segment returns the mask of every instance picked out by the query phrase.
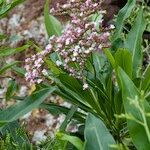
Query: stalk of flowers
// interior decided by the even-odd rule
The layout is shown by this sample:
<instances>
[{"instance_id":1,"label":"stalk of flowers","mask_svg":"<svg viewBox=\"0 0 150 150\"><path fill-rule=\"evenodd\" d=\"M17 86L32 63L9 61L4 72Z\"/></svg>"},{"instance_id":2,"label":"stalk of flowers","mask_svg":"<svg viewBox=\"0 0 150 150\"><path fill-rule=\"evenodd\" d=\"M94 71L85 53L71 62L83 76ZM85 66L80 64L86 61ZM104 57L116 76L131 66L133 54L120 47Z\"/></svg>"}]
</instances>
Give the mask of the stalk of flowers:
<instances>
[{"instance_id":1,"label":"stalk of flowers","mask_svg":"<svg viewBox=\"0 0 150 150\"><path fill-rule=\"evenodd\" d=\"M26 76L26 80L31 82L32 83L39 83L43 81L43 75L47 74L45 69L43 69L44 58L48 55L54 52L57 52L61 59L56 61L56 65L63 68L64 69L72 76L83 81L83 89L87 89L88 88L88 84L86 83L86 79L83 72L84 72L85 65L88 57L90 56L92 52L97 51L101 51L103 47L108 47L109 45L109 37L110 33L109 32L110 28L103 28L102 25L102 18L97 24L91 20L91 16L96 13L100 13L102 14L106 12L102 10L101 6L101 2L95 2L91 0L72 0L68 2L68 3L61 6L58 3L56 11L55 9L51 9L51 13L52 12L56 15L67 14L71 17L71 21L69 23L64 29L61 36L57 37L58 36L52 36L49 41L49 43L43 51L31 57L26 59L26 63L25 67L27 71Z\"/></svg>"}]
</instances>

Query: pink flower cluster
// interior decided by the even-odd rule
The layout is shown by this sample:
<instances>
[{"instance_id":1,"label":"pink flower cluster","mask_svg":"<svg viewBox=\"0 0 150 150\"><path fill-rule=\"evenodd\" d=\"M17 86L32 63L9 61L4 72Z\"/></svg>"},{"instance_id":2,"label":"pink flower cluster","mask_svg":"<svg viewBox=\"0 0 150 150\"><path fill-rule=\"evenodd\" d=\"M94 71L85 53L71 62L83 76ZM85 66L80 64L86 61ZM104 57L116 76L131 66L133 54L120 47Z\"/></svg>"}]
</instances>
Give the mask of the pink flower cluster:
<instances>
[{"instance_id":1,"label":"pink flower cluster","mask_svg":"<svg viewBox=\"0 0 150 150\"><path fill-rule=\"evenodd\" d=\"M83 86L84 90L88 88L88 85L84 76L83 73L85 66L87 58L91 55L92 52L97 51L101 51L103 47L108 47L109 45L109 38L110 34L109 32L110 28L106 28L108 29L102 27L102 22L103 20L101 19L97 22L95 22L91 19L93 14L98 13L102 14L106 12L101 10L101 3L99 2L95 2L92 0L72 0L68 2L68 3L61 6L58 3L56 11L55 9L51 9L51 13L55 15L67 14L71 17L71 21L69 23L62 32L62 35L58 37L56 36L52 36L49 41L49 43L43 51L31 57L26 59L26 65L25 67L27 71L26 76L26 80L31 82L32 83L38 83L42 82L43 75L45 75L45 69L44 71L42 70L45 56L46 56L51 53L56 52L57 52L60 57L60 59L56 61L56 65L60 67L62 67L72 76L83 81L84 85Z\"/></svg>"}]
</instances>

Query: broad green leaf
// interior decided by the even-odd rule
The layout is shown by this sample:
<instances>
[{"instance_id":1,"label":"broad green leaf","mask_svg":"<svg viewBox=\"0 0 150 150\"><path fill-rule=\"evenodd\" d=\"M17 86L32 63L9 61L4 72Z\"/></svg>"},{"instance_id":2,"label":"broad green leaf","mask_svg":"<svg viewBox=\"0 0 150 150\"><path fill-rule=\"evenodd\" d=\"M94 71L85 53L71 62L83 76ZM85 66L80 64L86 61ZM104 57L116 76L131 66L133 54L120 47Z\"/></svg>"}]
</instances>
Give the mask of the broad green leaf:
<instances>
[{"instance_id":1,"label":"broad green leaf","mask_svg":"<svg viewBox=\"0 0 150 150\"><path fill-rule=\"evenodd\" d=\"M53 16L49 14L49 0L46 0L45 6L44 9L44 14L45 26L49 37L53 35L57 35L57 36L61 35L62 27L60 22Z\"/></svg>"},{"instance_id":2,"label":"broad green leaf","mask_svg":"<svg viewBox=\"0 0 150 150\"><path fill-rule=\"evenodd\" d=\"M105 54L110 62L113 68L117 67L116 66L115 60L111 53L108 49L104 49Z\"/></svg>"},{"instance_id":3,"label":"broad green leaf","mask_svg":"<svg viewBox=\"0 0 150 150\"><path fill-rule=\"evenodd\" d=\"M144 31L146 26L146 24L145 20L143 16L143 8L141 8L138 13L138 15L128 35L127 34L127 39L125 40L124 47L128 49L131 53L132 54L133 70L133 75L134 77L138 77L138 74L142 66L142 63L143 55L141 47L142 37Z\"/></svg>"},{"instance_id":4,"label":"broad green leaf","mask_svg":"<svg viewBox=\"0 0 150 150\"><path fill-rule=\"evenodd\" d=\"M57 137L61 140L67 141L74 145L78 150L83 150L83 143L78 137L74 136L72 136L59 132L58 134L57 132Z\"/></svg>"},{"instance_id":5,"label":"broad green leaf","mask_svg":"<svg viewBox=\"0 0 150 150\"><path fill-rule=\"evenodd\" d=\"M94 52L93 54L92 52L91 58L90 56L87 62L89 61L89 63L87 65L86 69L88 72L88 76L90 76L86 78L88 78L94 82L95 78L101 82L101 85L102 83L104 87L106 86L107 78L108 74L110 74L112 70L112 68L110 64L107 59L107 57L103 54L97 53L99 52ZM95 83L97 82L96 80Z\"/></svg>"},{"instance_id":6,"label":"broad green leaf","mask_svg":"<svg viewBox=\"0 0 150 150\"><path fill-rule=\"evenodd\" d=\"M132 77L132 68L133 70L132 62L132 58L131 54L128 50L124 49L118 49L117 52L116 51L114 58L115 56L115 61L117 65L121 67L129 76L131 79Z\"/></svg>"},{"instance_id":7,"label":"broad green leaf","mask_svg":"<svg viewBox=\"0 0 150 150\"><path fill-rule=\"evenodd\" d=\"M111 145L114 145L115 143L115 142L112 136L109 132L108 130L102 121L94 116L95 115L89 114L87 117L86 121L84 134L85 136L85 150L111 150Z\"/></svg>"},{"instance_id":8,"label":"broad green leaf","mask_svg":"<svg viewBox=\"0 0 150 150\"><path fill-rule=\"evenodd\" d=\"M9 64L4 65L0 70L0 74L2 74L7 70L11 68L17 64L19 63L19 61L16 61L12 62Z\"/></svg>"},{"instance_id":9,"label":"broad green leaf","mask_svg":"<svg viewBox=\"0 0 150 150\"><path fill-rule=\"evenodd\" d=\"M146 115L150 112L150 108L149 104L140 93L134 84L125 72L120 68L118 68L118 75L120 79L122 91L122 94L123 102L126 114L128 115L130 119L127 119L127 121L129 132L134 144L138 150L149 150L150 148L150 119L148 115Z\"/></svg>"},{"instance_id":10,"label":"broad green leaf","mask_svg":"<svg viewBox=\"0 0 150 150\"><path fill-rule=\"evenodd\" d=\"M129 17L131 13L133 8L135 7L136 1L137 0L128 0L128 1L124 7L120 10L117 16L116 27L116 32L114 34L113 39L114 41L118 39L119 38L120 38L124 25L125 20Z\"/></svg>"},{"instance_id":11,"label":"broad green leaf","mask_svg":"<svg viewBox=\"0 0 150 150\"><path fill-rule=\"evenodd\" d=\"M150 64L149 64L146 69L142 77L142 80L141 89L145 91L145 93L150 86Z\"/></svg>"},{"instance_id":12,"label":"broad green leaf","mask_svg":"<svg viewBox=\"0 0 150 150\"><path fill-rule=\"evenodd\" d=\"M31 46L27 45L24 45L24 46L16 48L8 48L0 49L0 57L4 57L12 55L20 52L25 50Z\"/></svg>"},{"instance_id":13,"label":"broad green leaf","mask_svg":"<svg viewBox=\"0 0 150 150\"><path fill-rule=\"evenodd\" d=\"M36 92L24 99L23 101L19 102L16 104L7 108L0 112L0 125L1 127L6 124L6 123L11 122L18 119L20 117L31 111L35 108L39 106L55 89L55 87L51 88L46 88Z\"/></svg>"}]
</instances>

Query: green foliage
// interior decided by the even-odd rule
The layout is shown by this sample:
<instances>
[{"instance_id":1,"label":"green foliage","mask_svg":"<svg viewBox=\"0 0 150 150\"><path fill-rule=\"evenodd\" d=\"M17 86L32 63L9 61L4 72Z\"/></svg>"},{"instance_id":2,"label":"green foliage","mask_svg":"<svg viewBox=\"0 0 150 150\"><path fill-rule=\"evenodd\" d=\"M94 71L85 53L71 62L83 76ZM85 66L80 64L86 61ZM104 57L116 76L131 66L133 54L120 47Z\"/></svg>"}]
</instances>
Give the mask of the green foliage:
<instances>
[{"instance_id":1,"label":"green foliage","mask_svg":"<svg viewBox=\"0 0 150 150\"><path fill-rule=\"evenodd\" d=\"M123 67L123 69L128 75L132 80L132 72L133 68L132 61L132 57L131 53L127 50L123 49L118 49L117 52L116 52L114 57L116 62L116 66L120 66L122 69Z\"/></svg>"},{"instance_id":2,"label":"green foliage","mask_svg":"<svg viewBox=\"0 0 150 150\"><path fill-rule=\"evenodd\" d=\"M13 66L12 69L12 71L16 73L18 75L22 77L24 77L26 72L26 71L23 67Z\"/></svg>"},{"instance_id":3,"label":"green foliage","mask_svg":"<svg viewBox=\"0 0 150 150\"><path fill-rule=\"evenodd\" d=\"M53 88L46 88L39 91L37 91L31 95L26 98L22 101L16 104L15 105L5 109L2 112L1 110L0 117L0 127L2 127L6 124L13 121L18 119L20 117L29 112L33 109L39 106L49 95L51 93L55 90L54 86Z\"/></svg>"},{"instance_id":4,"label":"green foliage","mask_svg":"<svg viewBox=\"0 0 150 150\"><path fill-rule=\"evenodd\" d=\"M78 107L76 106L72 106L70 109L70 110L66 116L65 120L63 122L60 127L60 131L62 132L66 130L67 126L74 114L77 110Z\"/></svg>"},{"instance_id":5,"label":"green foliage","mask_svg":"<svg viewBox=\"0 0 150 150\"><path fill-rule=\"evenodd\" d=\"M15 80L10 80L8 84L8 87L6 93L6 100L8 100L12 98L12 96L14 96L18 89L18 86Z\"/></svg>"},{"instance_id":6,"label":"green foliage","mask_svg":"<svg viewBox=\"0 0 150 150\"><path fill-rule=\"evenodd\" d=\"M85 136L85 145L84 149L87 150L111 150L111 145L114 145L115 143L115 141L102 121L94 116L95 115L89 114L87 117L85 127L85 132L84 130Z\"/></svg>"},{"instance_id":7,"label":"green foliage","mask_svg":"<svg viewBox=\"0 0 150 150\"><path fill-rule=\"evenodd\" d=\"M145 31L146 31L150 32L150 7L148 5L148 1L146 4L146 0L143 6L144 11L143 12L143 16L145 17L147 25ZM136 17L138 14L139 10L141 7L141 5L140 4L136 4L136 8L135 6L133 10L131 13L130 17L126 20L126 24L130 24L128 25L132 26L134 22Z\"/></svg>"},{"instance_id":8,"label":"green foliage","mask_svg":"<svg viewBox=\"0 0 150 150\"><path fill-rule=\"evenodd\" d=\"M62 133L57 133L57 137L61 140L63 141L67 141L74 145L78 150L83 150L83 143L78 137L72 136Z\"/></svg>"},{"instance_id":9,"label":"green foliage","mask_svg":"<svg viewBox=\"0 0 150 150\"><path fill-rule=\"evenodd\" d=\"M149 92L148 89L149 91L150 83L150 63L145 70L142 76L141 89L142 90L146 92L144 93Z\"/></svg>"},{"instance_id":10,"label":"green foliage","mask_svg":"<svg viewBox=\"0 0 150 150\"><path fill-rule=\"evenodd\" d=\"M150 107L148 102L144 99L144 95L141 94L143 93L140 93L134 84L131 80L125 73L121 68L118 68L118 74L121 82L122 94L125 111L129 116L127 119L129 131L134 143L137 148L137 149L142 150L144 149L147 150L150 148L150 119L148 115L148 114L150 111ZM144 144L141 144L142 143Z\"/></svg>"},{"instance_id":11,"label":"green foliage","mask_svg":"<svg viewBox=\"0 0 150 150\"><path fill-rule=\"evenodd\" d=\"M54 115L58 115L63 113L63 114L67 115L70 111L70 109L66 107L57 105L58 104L51 103L45 104L47 103L43 103L39 105L39 108L45 109L49 111L49 113L53 114ZM75 111L73 114L73 118L76 118L74 119L81 121L79 122L84 122L85 114L82 113L78 111Z\"/></svg>"},{"instance_id":12,"label":"green foliage","mask_svg":"<svg viewBox=\"0 0 150 150\"><path fill-rule=\"evenodd\" d=\"M128 0L128 1L124 7L120 10L117 16L116 24L116 28L115 33L113 37L113 41L115 42L116 41L120 38L121 38L122 30L123 32L124 24L125 20L129 17L131 13L133 8L135 7L136 1L137 0Z\"/></svg>"},{"instance_id":13,"label":"green foliage","mask_svg":"<svg viewBox=\"0 0 150 150\"><path fill-rule=\"evenodd\" d=\"M23 127L21 127L17 121L13 121L15 122L8 123L0 132L1 133L0 144L0 149L3 150L21 150L19 149L25 150L30 149L28 150L33 150L33 147L31 143L30 143L26 133Z\"/></svg>"},{"instance_id":14,"label":"green foliage","mask_svg":"<svg viewBox=\"0 0 150 150\"><path fill-rule=\"evenodd\" d=\"M8 64L5 64L0 70L0 76L2 74L9 69L10 69L14 66L19 63L19 61L15 61Z\"/></svg>"},{"instance_id":15,"label":"green foliage","mask_svg":"<svg viewBox=\"0 0 150 150\"><path fill-rule=\"evenodd\" d=\"M61 140L57 137L54 138L48 137L45 141L41 142L42 143L37 146L41 149L48 150L66 150L66 149L68 142L67 141Z\"/></svg>"},{"instance_id":16,"label":"green foliage","mask_svg":"<svg viewBox=\"0 0 150 150\"><path fill-rule=\"evenodd\" d=\"M58 57L56 53L45 57L45 64L48 68L48 75L46 83L40 84L36 86L36 91L30 95L19 99L23 100L12 106L5 109L0 112L0 122L1 132L6 129L7 133L3 134L0 141L3 149L19 149L24 142L31 146L26 136L19 138L18 136L22 135L21 133L17 134L16 131L9 129L11 122L16 120L28 112L37 107L48 110L52 114L57 115L62 113L66 115L65 120L61 126L60 130L54 139L48 139L39 146L41 149L64 150L70 149L89 150L104 150L111 149L126 150L130 149L145 150L150 150L150 108L148 100L150 91L150 64L143 73L142 66L143 61L142 40L142 36L147 24L143 15L143 6L137 12L137 16L134 20L130 30L126 33L123 32L126 22L136 5L136 0L128 0L127 4L120 10L117 16L115 33L112 37L112 49L104 49L104 53L93 52L86 62L84 73L85 79L89 85L89 89L83 91L83 83L79 80L71 76L60 67L55 64ZM59 21L54 17L49 14L49 0L46 0L44 11L45 25L49 37L53 35L61 36L62 27ZM32 45L38 52L42 49L36 45L32 41L27 44L18 48L0 48L0 57L7 57L23 51ZM59 95L66 101L72 104L72 108L68 108L52 103L44 103L44 100L52 93ZM0 74L4 74L9 69L10 69L19 75L24 76L25 72L23 68L16 66L20 62L15 61L10 64L4 65L0 70ZM16 93L18 86L14 80L10 80L6 94L6 99L8 100L17 97ZM1 9L0 13L3 17L12 7L22 1L13 1L10 5L1 0L0 3ZM66 133L66 126L74 119L77 125L82 127L75 133ZM97 23L99 19L96 14L92 19ZM1 35L0 39L4 39L5 35ZM49 85L48 79L49 80L54 82Z\"/></svg>"},{"instance_id":17,"label":"green foliage","mask_svg":"<svg viewBox=\"0 0 150 150\"><path fill-rule=\"evenodd\" d=\"M3 57L10 56L23 51L30 47L30 45L24 45L24 46L16 48L0 48L0 58Z\"/></svg>"},{"instance_id":18,"label":"green foliage","mask_svg":"<svg viewBox=\"0 0 150 150\"><path fill-rule=\"evenodd\" d=\"M47 33L49 37L53 35L59 35L57 36L61 35L62 27L60 22L53 16L49 14L49 0L46 0L45 6L44 9L44 13L45 25L47 32Z\"/></svg>"},{"instance_id":19,"label":"green foliage","mask_svg":"<svg viewBox=\"0 0 150 150\"><path fill-rule=\"evenodd\" d=\"M1 0L0 3L0 19L6 15L7 15L8 12L16 6L24 2L26 0L13 0L9 3L6 3L6 0Z\"/></svg>"},{"instance_id":20,"label":"green foliage","mask_svg":"<svg viewBox=\"0 0 150 150\"><path fill-rule=\"evenodd\" d=\"M127 40L126 38L124 47L130 49L128 50L132 53L133 69L133 73L134 77L138 77L139 76L139 72L141 71L143 56L143 51L142 53L141 48L142 36L146 26L146 24L145 20L143 16L143 9L141 8L138 13L138 15L133 26L130 31L128 35L127 36Z\"/></svg>"}]
</instances>

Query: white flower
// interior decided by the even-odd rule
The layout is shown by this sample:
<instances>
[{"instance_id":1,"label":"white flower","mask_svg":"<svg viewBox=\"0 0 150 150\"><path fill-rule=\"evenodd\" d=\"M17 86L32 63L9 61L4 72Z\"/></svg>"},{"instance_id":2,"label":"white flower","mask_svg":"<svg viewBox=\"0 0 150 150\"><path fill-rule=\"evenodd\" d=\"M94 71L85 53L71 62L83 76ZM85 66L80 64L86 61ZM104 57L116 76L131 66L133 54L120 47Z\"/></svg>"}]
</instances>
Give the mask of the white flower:
<instances>
[{"instance_id":1,"label":"white flower","mask_svg":"<svg viewBox=\"0 0 150 150\"><path fill-rule=\"evenodd\" d=\"M70 44L70 40L71 39L67 38L65 43L67 44L65 45L69 45Z\"/></svg>"},{"instance_id":2,"label":"white flower","mask_svg":"<svg viewBox=\"0 0 150 150\"><path fill-rule=\"evenodd\" d=\"M89 54L90 52L90 50L85 50L84 52L85 54Z\"/></svg>"},{"instance_id":3,"label":"white flower","mask_svg":"<svg viewBox=\"0 0 150 150\"><path fill-rule=\"evenodd\" d=\"M74 57L78 56L78 54L79 53L75 52L73 54Z\"/></svg>"},{"instance_id":4,"label":"white flower","mask_svg":"<svg viewBox=\"0 0 150 150\"><path fill-rule=\"evenodd\" d=\"M42 79L38 79L37 82L38 84L42 82Z\"/></svg>"},{"instance_id":5,"label":"white flower","mask_svg":"<svg viewBox=\"0 0 150 150\"><path fill-rule=\"evenodd\" d=\"M39 142L46 140L46 136L43 134L47 131L43 130L39 131L41 130L37 130L36 132L35 130L32 140L33 141L37 143L41 143Z\"/></svg>"},{"instance_id":6,"label":"white flower","mask_svg":"<svg viewBox=\"0 0 150 150\"><path fill-rule=\"evenodd\" d=\"M83 16L83 12L81 12L80 14L81 18Z\"/></svg>"},{"instance_id":7,"label":"white flower","mask_svg":"<svg viewBox=\"0 0 150 150\"><path fill-rule=\"evenodd\" d=\"M76 58L74 57L73 56L72 61L76 61Z\"/></svg>"},{"instance_id":8,"label":"white flower","mask_svg":"<svg viewBox=\"0 0 150 150\"><path fill-rule=\"evenodd\" d=\"M83 88L83 90L89 89L87 88L89 87L87 83L84 83Z\"/></svg>"},{"instance_id":9,"label":"white flower","mask_svg":"<svg viewBox=\"0 0 150 150\"><path fill-rule=\"evenodd\" d=\"M57 59L56 64L57 66L61 66L62 64L62 62L58 60Z\"/></svg>"},{"instance_id":10,"label":"white flower","mask_svg":"<svg viewBox=\"0 0 150 150\"><path fill-rule=\"evenodd\" d=\"M43 69L42 72L44 76L48 76L48 73L46 69Z\"/></svg>"},{"instance_id":11,"label":"white flower","mask_svg":"<svg viewBox=\"0 0 150 150\"><path fill-rule=\"evenodd\" d=\"M115 29L115 26L111 24L109 28L111 29Z\"/></svg>"},{"instance_id":12,"label":"white flower","mask_svg":"<svg viewBox=\"0 0 150 150\"><path fill-rule=\"evenodd\" d=\"M52 45L50 44L48 44L45 49L46 51L50 52L52 48Z\"/></svg>"},{"instance_id":13,"label":"white flower","mask_svg":"<svg viewBox=\"0 0 150 150\"><path fill-rule=\"evenodd\" d=\"M102 49L103 48L101 44L97 47L100 49Z\"/></svg>"}]
</instances>

